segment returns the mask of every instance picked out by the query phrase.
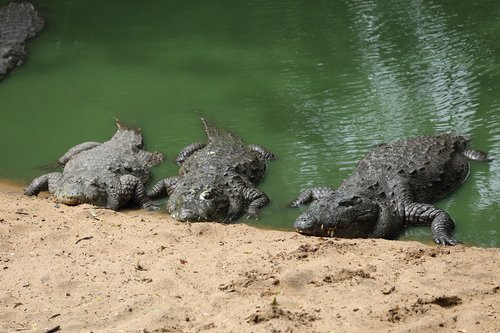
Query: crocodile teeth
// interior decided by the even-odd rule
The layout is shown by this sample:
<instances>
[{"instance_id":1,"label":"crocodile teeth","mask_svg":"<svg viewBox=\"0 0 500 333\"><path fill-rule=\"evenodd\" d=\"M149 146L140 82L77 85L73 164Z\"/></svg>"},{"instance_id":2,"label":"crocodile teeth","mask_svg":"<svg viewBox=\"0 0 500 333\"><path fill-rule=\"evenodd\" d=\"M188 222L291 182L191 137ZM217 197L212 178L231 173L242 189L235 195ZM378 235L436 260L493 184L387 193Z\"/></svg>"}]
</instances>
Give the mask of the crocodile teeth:
<instances>
[{"instance_id":1,"label":"crocodile teeth","mask_svg":"<svg viewBox=\"0 0 500 333\"><path fill-rule=\"evenodd\" d=\"M321 230L325 229L324 228L324 225L322 223L321 225Z\"/></svg>"},{"instance_id":2,"label":"crocodile teeth","mask_svg":"<svg viewBox=\"0 0 500 333\"><path fill-rule=\"evenodd\" d=\"M329 232L329 236L332 237L334 236L334 230L330 230Z\"/></svg>"}]
</instances>

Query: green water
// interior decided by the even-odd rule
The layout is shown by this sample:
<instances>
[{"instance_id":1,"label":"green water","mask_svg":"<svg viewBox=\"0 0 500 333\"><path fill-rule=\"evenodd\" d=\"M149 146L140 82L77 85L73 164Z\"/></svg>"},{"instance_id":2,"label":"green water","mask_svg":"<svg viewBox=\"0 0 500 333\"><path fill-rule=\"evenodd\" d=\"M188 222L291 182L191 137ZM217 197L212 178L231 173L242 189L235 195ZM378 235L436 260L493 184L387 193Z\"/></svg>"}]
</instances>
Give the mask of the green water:
<instances>
[{"instance_id":1,"label":"green water","mask_svg":"<svg viewBox=\"0 0 500 333\"><path fill-rule=\"evenodd\" d=\"M165 152L169 161L154 169L155 181L176 173L175 156L188 143L205 140L197 111L242 136L246 142L262 144L274 151L279 158L269 164L269 172L260 187L271 197L272 203L264 209L260 220L244 222L269 228L290 229L299 211L285 207L302 189L321 185L336 186L349 175L358 160L375 144L413 135L447 132L466 134L472 138L475 147L488 152L493 159L490 163L473 163L469 179L457 192L437 204L453 216L457 224L456 236L467 244L498 247L500 227L500 6L497 0L465 1L366 0L324 1L172 1L165 0L131 1L45 1L35 1L48 22L46 30L30 43L31 54L28 62L0 84L0 177L26 183L43 172L39 167L55 160L73 145L84 141L108 139L114 132L113 116L139 126L144 130L147 149ZM406 239L430 240L430 228L410 228L405 235Z\"/></svg>"}]
</instances>

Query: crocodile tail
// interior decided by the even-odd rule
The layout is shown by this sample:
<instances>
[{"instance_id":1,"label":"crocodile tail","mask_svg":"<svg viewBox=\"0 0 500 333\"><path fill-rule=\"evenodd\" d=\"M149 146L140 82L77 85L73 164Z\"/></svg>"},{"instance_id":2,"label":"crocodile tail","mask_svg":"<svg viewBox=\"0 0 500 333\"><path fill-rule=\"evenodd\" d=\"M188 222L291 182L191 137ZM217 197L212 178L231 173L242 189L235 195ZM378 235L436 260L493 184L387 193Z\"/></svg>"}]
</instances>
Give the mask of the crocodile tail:
<instances>
[{"instance_id":1,"label":"crocodile tail","mask_svg":"<svg viewBox=\"0 0 500 333\"><path fill-rule=\"evenodd\" d=\"M242 140L240 139L227 130L221 129L215 126L210 122L206 120L202 115L201 119L204 125L206 134L207 134L208 140L210 142L212 142L219 138L223 138L225 140L230 139L240 141Z\"/></svg>"},{"instance_id":2,"label":"crocodile tail","mask_svg":"<svg viewBox=\"0 0 500 333\"><path fill-rule=\"evenodd\" d=\"M119 119L115 118L116 125L117 127L117 131L113 137L115 139L119 138L123 139L138 148L142 149L144 146L142 131L140 128L134 127L126 124L120 121Z\"/></svg>"},{"instance_id":3,"label":"crocodile tail","mask_svg":"<svg viewBox=\"0 0 500 333\"><path fill-rule=\"evenodd\" d=\"M139 133L143 132L142 131L141 128L138 128L131 125L125 123L121 121L117 118L114 118L117 128L117 130L132 131Z\"/></svg>"}]
</instances>

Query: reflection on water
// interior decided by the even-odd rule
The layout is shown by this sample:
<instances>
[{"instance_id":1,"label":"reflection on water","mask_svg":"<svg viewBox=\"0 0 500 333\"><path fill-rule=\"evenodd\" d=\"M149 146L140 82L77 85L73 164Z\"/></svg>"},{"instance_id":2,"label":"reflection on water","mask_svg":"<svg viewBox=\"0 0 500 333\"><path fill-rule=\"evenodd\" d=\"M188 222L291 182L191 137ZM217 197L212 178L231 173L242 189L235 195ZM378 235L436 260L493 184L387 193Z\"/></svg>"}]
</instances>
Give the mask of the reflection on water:
<instances>
[{"instance_id":1,"label":"reflection on water","mask_svg":"<svg viewBox=\"0 0 500 333\"><path fill-rule=\"evenodd\" d=\"M4 158L0 159L0 177L28 181L40 173L37 167L58 158L70 146L86 140L107 140L113 132L113 116L143 127L148 150L159 150L167 154L168 162L154 170L156 180L178 171L172 159L187 144L204 139L197 111L243 136L246 142L263 144L275 152L279 159L270 163L268 175L261 187L273 199L258 221L247 222L268 227L289 229L299 212L285 207L300 190L313 186L338 186L368 150L380 143L409 136L445 132L461 133L473 138L473 146L488 151L493 160L489 164L473 163L470 177L457 193L438 204L457 220L457 237L469 243L498 247L500 175L500 63L500 50L495 42L500 26L496 1L357 0L308 2L297 0L244 2L222 1L192 4L180 1L151 0L140 6L131 1L122 1L120 7L108 1L43 1L42 10L49 23L46 30L30 44L32 51L29 62L0 84L0 145ZM429 239L429 227L408 230L406 238Z\"/></svg>"},{"instance_id":2,"label":"reflection on water","mask_svg":"<svg viewBox=\"0 0 500 333\"><path fill-rule=\"evenodd\" d=\"M477 58L468 35L455 31L447 26L445 15L439 5L425 3L421 1L388 1L384 2L366 1L352 1L349 6L354 17L352 27L358 36L359 64L368 81L370 90L365 96L371 96L367 109L377 109L381 117L376 117L378 126L390 125L394 137L419 134L430 127L433 132L445 132L470 133L472 128L471 119L477 110L479 90L477 73L474 72L474 62Z\"/></svg>"},{"instance_id":3,"label":"reflection on water","mask_svg":"<svg viewBox=\"0 0 500 333\"><path fill-rule=\"evenodd\" d=\"M491 107L488 111L489 117L484 129L487 134L487 138L491 160L489 163L489 168L485 168L475 175L475 189L479 195L477 196L470 196L470 202L468 207L474 214L474 220L480 226L474 230L474 234L471 238L475 239L477 243L485 246L498 247L499 243L498 241L500 234L499 222L500 202L499 198L500 188L500 102L497 98L496 104Z\"/></svg>"}]
</instances>

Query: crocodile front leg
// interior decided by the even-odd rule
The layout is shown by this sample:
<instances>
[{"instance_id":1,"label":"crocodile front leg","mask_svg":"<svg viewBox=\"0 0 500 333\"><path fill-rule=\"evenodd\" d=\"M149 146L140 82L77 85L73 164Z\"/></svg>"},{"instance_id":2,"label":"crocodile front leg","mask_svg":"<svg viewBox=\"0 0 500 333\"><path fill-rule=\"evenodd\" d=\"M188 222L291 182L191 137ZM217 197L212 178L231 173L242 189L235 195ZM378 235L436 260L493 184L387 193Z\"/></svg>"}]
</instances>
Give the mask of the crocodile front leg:
<instances>
[{"instance_id":1,"label":"crocodile front leg","mask_svg":"<svg viewBox=\"0 0 500 333\"><path fill-rule=\"evenodd\" d=\"M274 153L262 146L256 144L252 144L248 146L250 149L256 152L263 158L266 160L271 160L275 159L275 157Z\"/></svg>"},{"instance_id":2,"label":"crocodile front leg","mask_svg":"<svg viewBox=\"0 0 500 333\"><path fill-rule=\"evenodd\" d=\"M24 189L25 195L30 196L35 196L42 191L47 191L48 189L50 193L53 193L55 188L57 187L62 177L62 173L55 172L53 173L45 174L33 180L28 187Z\"/></svg>"},{"instance_id":3,"label":"crocodile front leg","mask_svg":"<svg viewBox=\"0 0 500 333\"><path fill-rule=\"evenodd\" d=\"M194 143L185 147L178 155L176 159L176 164L180 165L190 156L195 152L205 147L207 145L204 143Z\"/></svg>"},{"instance_id":4,"label":"crocodile front leg","mask_svg":"<svg viewBox=\"0 0 500 333\"><path fill-rule=\"evenodd\" d=\"M290 205L291 207L295 208L319 199L335 193L335 190L332 189L327 187L317 187L315 188L307 189L300 194L297 199L294 200Z\"/></svg>"},{"instance_id":5,"label":"crocodile front leg","mask_svg":"<svg viewBox=\"0 0 500 333\"><path fill-rule=\"evenodd\" d=\"M85 142L75 146L70 149L58 160L59 164L64 166L69 160L80 153L84 151L89 150L98 146L102 144L99 142Z\"/></svg>"},{"instance_id":6,"label":"crocodile front leg","mask_svg":"<svg viewBox=\"0 0 500 333\"><path fill-rule=\"evenodd\" d=\"M406 225L430 225L434 242L440 245L456 245L458 242L451 234L455 226L455 224L451 217L444 211L429 204L414 203L404 204L404 217Z\"/></svg>"},{"instance_id":7,"label":"crocodile front leg","mask_svg":"<svg viewBox=\"0 0 500 333\"><path fill-rule=\"evenodd\" d=\"M173 191L174 190L179 178L178 176L174 176L174 177L167 178L160 181L156 184L148 191L146 195L151 199L156 199L164 197L170 195Z\"/></svg>"}]
</instances>

